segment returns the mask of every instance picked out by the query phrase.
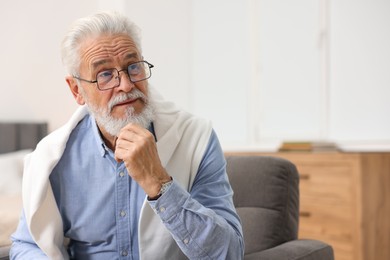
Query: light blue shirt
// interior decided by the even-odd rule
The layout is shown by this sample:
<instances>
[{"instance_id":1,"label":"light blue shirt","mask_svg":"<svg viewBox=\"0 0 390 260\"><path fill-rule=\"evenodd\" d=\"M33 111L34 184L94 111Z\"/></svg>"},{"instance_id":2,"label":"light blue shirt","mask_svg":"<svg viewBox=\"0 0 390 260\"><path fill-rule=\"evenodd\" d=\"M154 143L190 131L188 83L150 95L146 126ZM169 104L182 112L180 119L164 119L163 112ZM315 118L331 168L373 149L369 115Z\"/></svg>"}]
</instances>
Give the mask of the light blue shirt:
<instances>
[{"instance_id":1,"label":"light blue shirt","mask_svg":"<svg viewBox=\"0 0 390 260\"><path fill-rule=\"evenodd\" d=\"M139 259L138 224L141 208L146 196L142 189L129 175L123 162L119 163L114 159L114 153L104 144L93 118L87 115L73 131L68 140L64 154L52 172L50 180L56 201L63 220L64 236L70 239L68 251L72 259L92 259L96 260L117 259ZM175 180L168 190L157 201L148 201L170 232L183 252L190 258L216 259L241 259L243 254L243 242L241 226L232 201L232 191L226 175L224 156L216 135L213 131L209 143L190 192L185 191ZM12 237L13 243L11 251L11 259L47 259L33 241L27 227L23 213L18 228ZM195 242L189 244L188 233ZM152 126L150 131L154 133Z\"/></svg>"}]
</instances>

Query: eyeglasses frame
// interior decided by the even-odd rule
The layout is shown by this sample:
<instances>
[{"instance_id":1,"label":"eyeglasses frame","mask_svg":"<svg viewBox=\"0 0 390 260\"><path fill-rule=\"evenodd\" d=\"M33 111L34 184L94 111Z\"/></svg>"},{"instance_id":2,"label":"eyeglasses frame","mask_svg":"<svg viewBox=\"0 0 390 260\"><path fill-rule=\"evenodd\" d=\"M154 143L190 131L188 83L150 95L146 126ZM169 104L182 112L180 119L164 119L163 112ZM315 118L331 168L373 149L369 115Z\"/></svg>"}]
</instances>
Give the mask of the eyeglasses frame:
<instances>
[{"instance_id":1,"label":"eyeglasses frame","mask_svg":"<svg viewBox=\"0 0 390 260\"><path fill-rule=\"evenodd\" d=\"M152 68L154 68L154 65L145 60L141 60L130 64L124 69L118 70L115 68L111 68L117 70L119 77L120 72L125 71L130 81L130 82L134 83L142 81L149 79L152 75L151 67ZM130 76L128 70L128 68L132 65L138 63L140 63L143 62L147 64L149 69L150 74L149 75L148 77L141 80L133 81ZM73 78L86 82L91 83L96 83L98 90L103 91L113 89L120 86L121 81L121 77L118 78L119 83L118 85L110 88L105 89L101 89L99 86L97 79L97 74L96 76L96 80L89 80L81 78L77 76L73 75Z\"/></svg>"}]
</instances>

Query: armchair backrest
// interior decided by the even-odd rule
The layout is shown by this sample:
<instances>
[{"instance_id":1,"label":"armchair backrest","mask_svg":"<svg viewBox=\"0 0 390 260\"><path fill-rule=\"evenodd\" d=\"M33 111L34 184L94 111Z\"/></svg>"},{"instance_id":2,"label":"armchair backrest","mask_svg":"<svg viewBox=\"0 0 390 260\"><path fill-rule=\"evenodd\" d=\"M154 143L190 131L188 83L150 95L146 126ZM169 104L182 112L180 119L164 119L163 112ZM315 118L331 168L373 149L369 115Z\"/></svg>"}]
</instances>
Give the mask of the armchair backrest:
<instances>
[{"instance_id":1,"label":"armchair backrest","mask_svg":"<svg viewBox=\"0 0 390 260\"><path fill-rule=\"evenodd\" d=\"M297 239L299 215L299 176L295 165L284 159L274 157L256 156L227 156L227 171L234 193L233 199L235 204L236 209L241 219L242 223L245 245L245 254L256 252L271 248L291 240Z\"/></svg>"}]
</instances>

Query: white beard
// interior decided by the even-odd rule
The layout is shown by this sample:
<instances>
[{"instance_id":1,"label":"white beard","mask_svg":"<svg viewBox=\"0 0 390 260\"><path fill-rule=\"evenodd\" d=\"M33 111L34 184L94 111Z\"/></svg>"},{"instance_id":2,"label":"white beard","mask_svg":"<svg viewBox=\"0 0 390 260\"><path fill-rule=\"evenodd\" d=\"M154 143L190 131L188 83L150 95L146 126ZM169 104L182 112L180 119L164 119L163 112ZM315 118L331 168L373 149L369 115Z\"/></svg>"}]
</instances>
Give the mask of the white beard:
<instances>
[{"instance_id":1,"label":"white beard","mask_svg":"<svg viewBox=\"0 0 390 260\"><path fill-rule=\"evenodd\" d=\"M112 97L108 104L108 106L104 108L95 106L96 105L91 104L85 94L86 93L82 93L86 101L89 110L92 115L95 119L99 126L104 128L104 130L108 133L113 136L117 136L122 128L130 123L134 123L140 125L145 128L149 127L154 118L154 108L147 97L140 91L138 89L134 88L131 92L126 94L122 94ZM122 118L114 118L111 114L112 109L115 105L124 101L128 99L132 99L135 98L141 98L145 104L144 108L139 114L135 114L134 107L128 107L125 112L125 116Z\"/></svg>"}]
</instances>

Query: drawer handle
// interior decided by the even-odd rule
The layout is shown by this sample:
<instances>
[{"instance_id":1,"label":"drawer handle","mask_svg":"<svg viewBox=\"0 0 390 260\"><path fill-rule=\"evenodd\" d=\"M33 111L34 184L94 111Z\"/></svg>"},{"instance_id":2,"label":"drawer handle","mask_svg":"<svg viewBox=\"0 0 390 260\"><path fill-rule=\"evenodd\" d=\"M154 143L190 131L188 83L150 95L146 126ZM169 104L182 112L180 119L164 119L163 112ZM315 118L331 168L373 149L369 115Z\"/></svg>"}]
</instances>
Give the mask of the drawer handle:
<instances>
[{"instance_id":1,"label":"drawer handle","mask_svg":"<svg viewBox=\"0 0 390 260\"><path fill-rule=\"evenodd\" d=\"M310 178L310 174L300 174L299 177L301 180L309 180Z\"/></svg>"},{"instance_id":2,"label":"drawer handle","mask_svg":"<svg viewBox=\"0 0 390 260\"><path fill-rule=\"evenodd\" d=\"M302 217L311 217L311 213L306 211L303 211L299 213L299 216Z\"/></svg>"}]
</instances>

